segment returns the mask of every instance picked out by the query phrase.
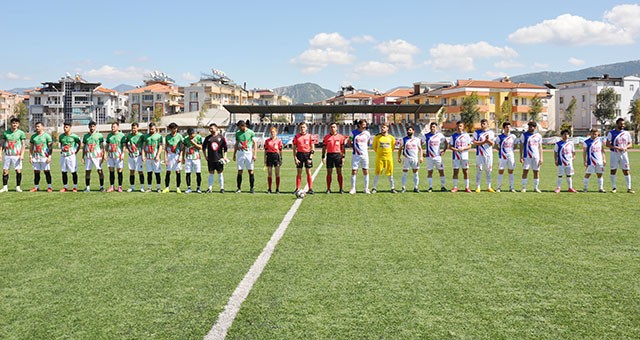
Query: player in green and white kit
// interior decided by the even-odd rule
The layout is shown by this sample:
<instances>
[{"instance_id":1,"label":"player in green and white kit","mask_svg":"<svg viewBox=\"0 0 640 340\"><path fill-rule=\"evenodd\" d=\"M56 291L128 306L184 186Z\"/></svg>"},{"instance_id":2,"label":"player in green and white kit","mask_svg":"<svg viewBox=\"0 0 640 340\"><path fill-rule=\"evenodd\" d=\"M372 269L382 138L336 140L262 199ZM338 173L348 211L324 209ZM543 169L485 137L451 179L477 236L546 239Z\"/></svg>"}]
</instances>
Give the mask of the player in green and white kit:
<instances>
[{"instance_id":1,"label":"player in green and white kit","mask_svg":"<svg viewBox=\"0 0 640 340\"><path fill-rule=\"evenodd\" d=\"M127 135L123 141L123 143L126 147L129 153L128 166L130 173L129 179L131 187L126 191L129 192L135 191L135 172L137 171L139 176L140 186L141 186L140 191L144 193L144 179L142 153L144 138L144 134L139 131L139 124L135 122L131 124L131 133Z\"/></svg>"},{"instance_id":2,"label":"player in green and white kit","mask_svg":"<svg viewBox=\"0 0 640 340\"><path fill-rule=\"evenodd\" d=\"M238 129L235 134L236 141L233 156L233 160L236 161L236 153L237 155L237 164L238 168L237 181L237 189L236 193L241 193L242 176L244 168L248 170L250 183L250 192L254 194L254 184L255 180L254 175L254 164L257 157L257 151L255 133L250 129L249 129L244 121L240 121L237 123Z\"/></svg>"},{"instance_id":3,"label":"player in green and white kit","mask_svg":"<svg viewBox=\"0 0 640 340\"><path fill-rule=\"evenodd\" d=\"M89 133L85 134L82 141L83 147L82 160L85 165L85 181L86 185L85 192L90 192L91 172L92 168L95 168L98 173L100 182L100 191L104 193L104 175L102 169L102 165L105 156L103 150L104 142L104 138L102 134L96 131L96 123L92 121L88 123Z\"/></svg>"},{"instance_id":4,"label":"player in green and white kit","mask_svg":"<svg viewBox=\"0 0 640 340\"><path fill-rule=\"evenodd\" d=\"M183 143L184 137L178 133L178 125L172 122L168 126L170 133L165 136L165 153L164 155L166 168L165 183L165 188L162 193L166 193L170 192L169 185L170 187L170 177L171 171L175 171L176 175L176 192L181 193L180 187L181 183L181 177L180 173L182 165L183 156Z\"/></svg>"},{"instance_id":5,"label":"player in green and white kit","mask_svg":"<svg viewBox=\"0 0 640 340\"><path fill-rule=\"evenodd\" d=\"M42 122L36 122L35 125L36 132L30 139L30 162L32 165L34 172L34 187L29 192L37 192L39 189L39 184L41 176L40 171L44 172L48 186L47 188L47 192L52 192L52 188L51 184L52 180L50 171L51 155L53 141L51 136L44 131L44 126Z\"/></svg>"},{"instance_id":6,"label":"player in green and white kit","mask_svg":"<svg viewBox=\"0 0 640 340\"><path fill-rule=\"evenodd\" d=\"M196 192L201 193L200 187L201 185L201 161L200 150L202 150L203 138L192 128L187 129L187 137L184 138L183 143L184 146L183 161L185 169L187 188L186 193L191 193L191 172L196 171L196 181L197 187Z\"/></svg>"},{"instance_id":7,"label":"player in green and white kit","mask_svg":"<svg viewBox=\"0 0 640 340\"><path fill-rule=\"evenodd\" d=\"M76 155L81 146L81 139L75 134L71 133L71 123L65 121L64 126L64 133L58 137L61 156L60 161L60 166L62 174L63 187L60 192L68 192L68 172L72 172L73 188L73 192L77 192L77 184L78 180L77 171L77 162Z\"/></svg>"},{"instance_id":8,"label":"player in green and white kit","mask_svg":"<svg viewBox=\"0 0 640 340\"><path fill-rule=\"evenodd\" d=\"M111 131L107 136L106 143L107 161L109 172L110 186L106 192L114 192L115 172L116 168L118 172L118 186L117 191L122 192L123 173L122 175L124 163L124 144L125 136L119 129L119 122L115 122L111 124Z\"/></svg>"},{"instance_id":9,"label":"player in green and white kit","mask_svg":"<svg viewBox=\"0 0 640 340\"><path fill-rule=\"evenodd\" d=\"M148 134L146 134L144 138L142 159L146 162L147 182L148 187L147 192L150 192L152 187L152 173L155 173L157 188L157 192L161 192L160 186L161 180L161 173L162 167L160 159L163 149L163 137L157 132L155 123L151 122L148 126L149 128Z\"/></svg>"},{"instance_id":10,"label":"player in green and white kit","mask_svg":"<svg viewBox=\"0 0 640 340\"><path fill-rule=\"evenodd\" d=\"M21 168L22 170L22 162L25 150L26 135L23 131L19 129L20 121L19 119L14 117L10 119L11 128L4 131L0 143L0 158L3 162L3 186L0 192L8 192L8 186L9 170L12 165L16 173L16 192L22 192L20 185L22 177Z\"/></svg>"}]
</instances>

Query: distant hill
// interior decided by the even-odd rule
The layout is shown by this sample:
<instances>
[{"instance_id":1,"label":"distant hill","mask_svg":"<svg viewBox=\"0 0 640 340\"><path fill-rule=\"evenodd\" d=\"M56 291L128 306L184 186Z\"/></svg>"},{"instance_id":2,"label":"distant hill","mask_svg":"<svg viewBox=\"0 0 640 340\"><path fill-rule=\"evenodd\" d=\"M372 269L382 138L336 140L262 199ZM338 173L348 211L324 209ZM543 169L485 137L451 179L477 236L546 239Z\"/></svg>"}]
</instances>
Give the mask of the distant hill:
<instances>
[{"instance_id":1,"label":"distant hill","mask_svg":"<svg viewBox=\"0 0 640 340\"><path fill-rule=\"evenodd\" d=\"M24 93L24 91L33 89L38 86L33 86L35 87L21 88L15 88L5 91L11 93L23 95Z\"/></svg>"},{"instance_id":2,"label":"distant hill","mask_svg":"<svg viewBox=\"0 0 640 340\"><path fill-rule=\"evenodd\" d=\"M569 72L540 72L514 76L510 77L513 82L517 82L528 83L538 85L543 85L546 81L556 86L558 83L586 79L589 77L598 77L607 74L611 77L621 77L631 75L640 74L640 60L631 61L604 65L602 65Z\"/></svg>"},{"instance_id":3,"label":"distant hill","mask_svg":"<svg viewBox=\"0 0 640 340\"><path fill-rule=\"evenodd\" d=\"M324 88L314 83L304 83L302 84L298 84L272 89L276 94L288 96L292 98L294 104L300 104L316 102L335 96L336 92Z\"/></svg>"},{"instance_id":4,"label":"distant hill","mask_svg":"<svg viewBox=\"0 0 640 340\"><path fill-rule=\"evenodd\" d=\"M136 87L126 84L121 84L117 86L112 89L120 93L123 93L130 90L134 89Z\"/></svg>"}]
</instances>

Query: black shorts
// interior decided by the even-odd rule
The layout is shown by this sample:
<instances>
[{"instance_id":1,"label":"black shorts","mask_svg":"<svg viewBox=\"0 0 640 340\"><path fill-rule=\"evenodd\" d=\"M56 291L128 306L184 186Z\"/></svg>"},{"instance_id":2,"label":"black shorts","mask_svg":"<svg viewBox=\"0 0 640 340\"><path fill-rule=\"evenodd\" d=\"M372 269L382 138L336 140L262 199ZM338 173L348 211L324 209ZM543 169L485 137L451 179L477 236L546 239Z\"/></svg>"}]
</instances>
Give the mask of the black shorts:
<instances>
[{"instance_id":1,"label":"black shorts","mask_svg":"<svg viewBox=\"0 0 640 340\"><path fill-rule=\"evenodd\" d=\"M342 168L343 166L343 159L340 153L327 153L326 156L326 166L328 169L337 168Z\"/></svg>"},{"instance_id":2,"label":"black shorts","mask_svg":"<svg viewBox=\"0 0 640 340\"><path fill-rule=\"evenodd\" d=\"M282 165L282 160L279 153L267 153L266 156L266 166L269 167L278 167Z\"/></svg>"},{"instance_id":3,"label":"black shorts","mask_svg":"<svg viewBox=\"0 0 640 340\"><path fill-rule=\"evenodd\" d=\"M208 168L209 172L215 171L219 173L224 171L224 164L218 161L208 161Z\"/></svg>"},{"instance_id":4,"label":"black shorts","mask_svg":"<svg viewBox=\"0 0 640 340\"><path fill-rule=\"evenodd\" d=\"M303 167L308 168L312 168L313 167L313 163L311 157L311 153L296 152L296 157L300 163L296 165L297 168L301 168Z\"/></svg>"}]
</instances>

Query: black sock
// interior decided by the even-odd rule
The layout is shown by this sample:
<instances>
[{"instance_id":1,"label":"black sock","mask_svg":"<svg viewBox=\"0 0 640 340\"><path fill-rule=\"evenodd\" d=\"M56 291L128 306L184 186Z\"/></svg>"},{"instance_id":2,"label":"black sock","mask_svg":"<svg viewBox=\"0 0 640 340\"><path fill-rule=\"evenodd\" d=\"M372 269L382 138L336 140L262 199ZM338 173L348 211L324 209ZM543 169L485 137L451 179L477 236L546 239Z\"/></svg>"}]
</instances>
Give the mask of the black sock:
<instances>
[{"instance_id":1,"label":"black sock","mask_svg":"<svg viewBox=\"0 0 640 340\"><path fill-rule=\"evenodd\" d=\"M109 173L109 177L110 185L113 186L115 181L115 175L114 171L110 171Z\"/></svg>"},{"instance_id":2,"label":"black sock","mask_svg":"<svg viewBox=\"0 0 640 340\"><path fill-rule=\"evenodd\" d=\"M161 174L159 173L155 173L156 183L159 185L161 182Z\"/></svg>"},{"instance_id":3,"label":"black sock","mask_svg":"<svg viewBox=\"0 0 640 340\"><path fill-rule=\"evenodd\" d=\"M147 183L150 187L152 183L152 172L147 172Z\"/></svg>"},{"instance_id":4,"label":"black sock","mask_svg":"<svg viewBox=\"0 0 640 340\"><path fill-rule=\"evenodd\" d=\"M181 175L180 173L176 173L176 182L177 188L179 188L181 184Z\"/></svg>"},{"instance_id":5,"label":"black sock","mask_svg":"<svg viewBox=\"0 0 640 340\"><path fill-rule=\"evenodd\" d=\"M239 174L237 176L237 189L240 190L241 188L242 180L242 176L243 175Z\"/></svg>"},{"instance_id":6,"label":"black sock","mask_svg":"<svg viewBox=\"0 0 640 340\"><path fill-rule=\"evenodd\" d=\"M77 172L73 172L72 175L72 179L74 186L77 185L78 181L78 177Z\"/></svg>"},{"instance_id":7,"label":"black sock","mask_svg":"<svg viewBox=\"0 0 640 340\"><path fill-rule=\"evenodd\" d=\"M123 174L122 172L118 172L118 185L121 187L123 183Z\"/></svg>"},{"instance_id":8,"label":"black sock","mask_svg":"<svg viewBox=\"0 0 640 340\"><path fill-rule=\"evenodd\" d=\"M99 174L99 180L101 189L102 188L104 187L104 174Z\"/></svg>"},{"instance_id":9,"label":"black sock","mask_svg":"<svg viewBox=\"0 0 640 340\"><path fill-rule=\"evenodd\" d=\"M3 175L3 186L7 186L8 184L9 175L7 174L8 175Z\"/></svg>"},{"instance_id":10,"label":"black sock","mask_svg":"<svg viewBox=\"0 0 640 340\"><path fill-rule=\"evenodd\" d=\"M135 182L135 175L130 175L129 178L130 185L133 186Z\"/></svg>"},{"instance_id":11,"label":"black sock","mask_svg":"<svg viewBox=\"0 0 640 340\"><path fill-rule=\"evenodd\" d=\"M144 182L145 184L144 177L144 173L139 173L139 180L142 187L144 187Z\"/></svg>"},{"instance_id":12,"label":"black sock","mask_svg":"<svg viewBox=\"0 0 640 340\"><path fill-rule=\"evenodd\" d=\"M39 172L34 172L34 183L37 187L39 185L40 179L40 172L38 171Z\"/></svg>"},{"instance_id":13,"label":"black sock","mask_svg":"<svg viewBox=\"0 0 640 340\"><path fill-rule=\"evenodd\" d=\"M62 180L64 186L65 184L65 187L68 183L68 176L67 172L62 172Z\"/></svg>"},{"instance_id":14,"label":"black sock","mask_svg":"<svg viewBox=\"0 0 640 340\"><path fill-rule=\"evenodd\" d=\"M186 176L186 183L188 188L190 188L191 184L191 173L186 173L185 178Z\"/></svg>"},{"instance_id":15,"label":"black sock","mask_svg":"<svg viewBox=\"0 0 640 340\"><path fill-rule=\"evenodd\" d=\"M165 175L165 187L169 187L170 183L170 173L168 170Z\"/></svg>"},{"instance_id":16,"label":"black sock","mask_svg":"<svg viewBox=\"0 0 640 340\"><path fill-rule=\"evenodd\" d=\"M196 173L196 176L197 188L200 188L201 184L202 176L201 178L201 173Z\"/></svg>"},{"instance_id":17,"label":"black sock","mask_svg":"<svg viewBox=\"0 0 640 340\"><path fill-rule=\"evenodd\" d=\"M20 173L16 173L16 185L19 186L21 185L22 175L21 171Z\"/></svg>"},{"instance_id":18,"label":"black sock","mask_svg":"<svg viewBox=\"0 0 640 340\"><path fill-rule=\"evenodd\" d=\"M50 171L44 171L45 177L48 185L51 185L52 183L52 179Z\"/></svg>"},{"instance_id":19,"label":"black sock","mask_svg":"<svg viewBox=\"0 0 640 340\"><path fill-rule=\"evenodd\" d=\"M90 185L91 178L90 177L86 177L85 179L85 183L88 188Z\"/></svg>"},{"instance_id":20,"label":"black sock","mask_svg":"<svg viewBox=\"0 0 640 340\"><path fill-rule=\"evenodd\" d=\"M249 176L250 182L250 188L254 188L254 186L255 178L253 173L252 172Z\"/></svg>"}]
</instances>

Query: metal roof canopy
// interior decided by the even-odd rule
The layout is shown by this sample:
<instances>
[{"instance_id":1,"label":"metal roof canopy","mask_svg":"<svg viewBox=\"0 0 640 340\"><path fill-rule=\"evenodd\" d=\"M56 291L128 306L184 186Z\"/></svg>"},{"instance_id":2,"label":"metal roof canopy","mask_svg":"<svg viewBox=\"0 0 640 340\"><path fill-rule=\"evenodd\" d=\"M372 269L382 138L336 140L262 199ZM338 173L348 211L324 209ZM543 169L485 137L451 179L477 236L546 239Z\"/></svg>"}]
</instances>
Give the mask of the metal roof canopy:
<instances>
[{"instance_id":1,"label":"metal roof canopy","mask_svg":"<svg viewBox=\"0 0 640 340\"><path fill-rule=\"evenodd\" d=\"M223 105L232 115L241 113L248 114L300 114L304 113L315 114L354 114L358 113L371 114L419 114L436 113L441 109L442 105L262 105L258 106L254 105Z\"/></svg>"}]
</instances>

